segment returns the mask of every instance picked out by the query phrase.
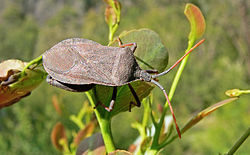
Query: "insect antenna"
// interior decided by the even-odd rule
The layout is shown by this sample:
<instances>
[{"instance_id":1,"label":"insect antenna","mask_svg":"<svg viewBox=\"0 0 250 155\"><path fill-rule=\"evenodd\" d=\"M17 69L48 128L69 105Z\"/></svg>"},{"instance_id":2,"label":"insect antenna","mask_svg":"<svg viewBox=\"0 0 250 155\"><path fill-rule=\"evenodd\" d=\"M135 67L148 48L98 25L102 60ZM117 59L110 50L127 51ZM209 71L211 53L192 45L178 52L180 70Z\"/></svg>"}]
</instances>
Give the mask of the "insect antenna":
<instances>
[{"instance_id":1,"label":"insect antenna","mask_svg":"<svg viewBox=\"0 0 250 155\"><path fill-rule=\"evenodd\" d=\"M173 64L170 68L163 72L155 75L150 76L152 77L152 78L150 82L154 83L157 86L162 90L164 94L170 109L175 125L179 138L181 138L181 133L176 120L173 109L171 105L170 101L166 92L163 86L161 86L158 82L154 80L156 78L164 75L171 71L174 67L175 67L188 55L197 47L202 44L205 40L206 39L203 39L200 41L195 45L187 52L178 60L177 60L175 64Z\"/></svg>"},{"instance_id":2,"label":"insect antenna","mask_svg":"<svg viewBox=\"0 0 250 155\"><path fill-rule=\"evenodd\" d=\"M181 138L181 133L176 120L173 109L171 105L170 101L166 92L164 88L162 87L164 86L162 86L156 81L152 79L151 82L155 84L157 86L162 90L164 94L168 104L173 118L175 125L179 138Z\"/></svg>"},{"instance_id":3,"label":"insect antenna","mask_svg":"<svg viewBox=\"0 0 250 155\"><path fill-rule=\"evenodd\" d=\"M152 78L156 78L164 75L171 71L174 67L175 67L188 55L197 47L202 44L205 40L206 39L203 39L201 40L195 45L187 52L178 60L177 60L175 64L170 67L170 68L163 72L155 75L152 75Z\"/></svg>"}]
</instances>

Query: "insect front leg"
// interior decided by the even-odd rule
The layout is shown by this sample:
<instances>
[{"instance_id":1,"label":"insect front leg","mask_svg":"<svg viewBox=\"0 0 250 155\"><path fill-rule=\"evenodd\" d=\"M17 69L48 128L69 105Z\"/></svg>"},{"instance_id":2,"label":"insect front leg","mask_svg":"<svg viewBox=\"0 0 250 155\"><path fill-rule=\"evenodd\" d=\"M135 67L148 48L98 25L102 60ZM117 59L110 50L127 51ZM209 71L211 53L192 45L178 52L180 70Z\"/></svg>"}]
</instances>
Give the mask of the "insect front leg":
<instances>
[{"instance_id":1,"label":"insect front leg","mask_svg":"<svg viewBox=\"0 0 250 155\"><path fill-rule=\"evenodd\" d=\"M132 46L131 49L133 52L134 53L137 47L137 44L135 43L122 44L122 43L119 37L117 38L119 45L119 47L123 48L128 46Z\"/></svg>"},{"instance_id":2,"label":"insect front leg","mask_svg":"<svg viewBox=\"0 0 250 155\"><path fill-rule=\"evenodd\" d=\"M74 92L83 92L87 91L91 89L96 85L92 84L85 84L81 85L71 84L63 83L54 79L50 76L48 75L46 79L47 83L48 83L53 86L69 91Z\"/></svg>"},{"instance_id":3,"label":"insect front leg","mask_svg":"<svg viewBox=\"0 0 250 155\"><path fill-rule=\"evenodd\" d=\"M128 85L130 90L136 101L136 103L132 102L130 102L129 108L129 112L131 112L132 105L134 105L138 107L142 106L141 105L141 103L138 96L137 95L131 84L129 83Z\"/></svg>"},{"instance_id":4,"label":"insect front leg","mask_svg":"<svg viewBox=\"0 0 250 155\"><path fill-rule=\"evenodd\" d=\"M61 88L65 90L67 90L69 89L62 84L56 80L54 79L49 75L48 75L46 79L46 82L51 85L56 87Z\"/></svg>"}]
</instances>

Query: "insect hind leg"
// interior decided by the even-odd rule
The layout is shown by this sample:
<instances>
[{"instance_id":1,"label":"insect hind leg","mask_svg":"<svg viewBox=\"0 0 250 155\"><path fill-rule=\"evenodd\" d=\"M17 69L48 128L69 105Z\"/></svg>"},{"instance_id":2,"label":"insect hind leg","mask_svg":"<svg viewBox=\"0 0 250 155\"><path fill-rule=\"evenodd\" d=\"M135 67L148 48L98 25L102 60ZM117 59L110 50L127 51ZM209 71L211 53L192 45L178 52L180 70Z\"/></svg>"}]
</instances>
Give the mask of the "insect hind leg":
<instances>
[{"instance_id":1,"label":"insect hind leg","mask_svg":"<svg viewBox=\"0 0 250 155\"><path fill-rule=\"evenodd\" d=\"M138 96L130 83L128 85L130 90L136 101L136 103L132 102L130 102L129 108L129 112L131 112L132 105L134 105L138 107L142 106L141 105L141 103Z\"/></svg>"}]
</instances>

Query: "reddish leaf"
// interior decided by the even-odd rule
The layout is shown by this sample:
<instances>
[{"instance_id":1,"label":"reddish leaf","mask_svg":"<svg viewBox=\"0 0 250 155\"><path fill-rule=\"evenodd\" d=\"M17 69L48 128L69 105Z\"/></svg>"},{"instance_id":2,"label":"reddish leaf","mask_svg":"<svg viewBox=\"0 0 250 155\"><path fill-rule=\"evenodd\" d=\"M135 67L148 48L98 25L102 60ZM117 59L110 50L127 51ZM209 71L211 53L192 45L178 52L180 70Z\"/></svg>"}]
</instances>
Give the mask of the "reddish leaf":
<instances>
[{"instance_id":1,"label":"reddish leaf","mask_svg":"<svg viewBox=\"0 0 250 155\"><path fill-rule=\"evenodd\" d=\"M114 2L111 0L105 2L108 4L108 5L105 10L105 20L108 25L112 27L113 26L116 24L119 24L119 14L117 14L117 10L120 10L121 6L121 4L117 1L115 0Z\"/></svg>"},{"instance_id":2,"label":"reddish leaf","mask_svg":"<svg viewBox=\"0 0 250 155\"><path fill-rule=\"evenodd\" d=\"M229 98L231 99L227 99L217 103L207 108L196 115L189 121L181 131L183 133L192 127L200 121L205 117L210 114L214 111L223 106L231 102L236 100L237 99L239 98Z\"/></svg>"},{"instance_id":3,"label":"reddish leaf","mask_svg":"<svg viewBox=\"0 0 250 155\"><path fill-rule=\"evenodd\" d=\"M51 133L51 139L52 143L57 149L62 151L63 150L63 146L61 145L59 141L62 139L67 143L67 139L65 130L63 125L61 124L63 123L58 122L54 127Z\"/></svg>"},{"instance_id":4,"label":"reddish leaf","mask_svg":"<svg viewBox=\"0 0 250 155\"><path fill-rule=\"evenodd\" d=\"M61 115L62 113L62 111L59 104L58 99L56 95L53 95L52 98L52 102L55 109L58 114Z\"/></svg>"},{"instance_id":5,"label":"reddish leaf","mask_svg":"<svg viewBox=\"0 0 250 155\"><path fill-rule=\"evenodd\" d=\"M92 134L94 131L96 124L95 122L90 122L84 129L80 130L74 140L74 142L76 145L77 147L83 139L91 135L92 135Z\"/></svg>"},{"instance_id":6,"label":"reddish leaf","mask_svg":"<svg viewBox=\"0 0 250 155\"><path fill-rule=\"evenodd\" d=\"M194 41L200 38L204 34L206 26L205 21L205 20L202 13L198 7L190 3L188 3L185 8L184 14L185 14L188 19L190 23L191 29L191 31L189 35L189 40L193 40Z\"/></svg>"},{"instance_id":7,"label":"reddish leaf","mask_svg":"<svg viewBox=\"0 0 250 155\"><path fill-rule=\"evenodd\" d=\"M0 108L11 105L12 104L17 102L22 98L28 96L31 92L34 89L40 84L45 77L46 74L43 71L36 69L31 70L29 69L26 70L26 75L22 77L20 74L24 67L25 67L26 63L19 60L6 60L0 64Z\"/></svg>"}]
</instances>

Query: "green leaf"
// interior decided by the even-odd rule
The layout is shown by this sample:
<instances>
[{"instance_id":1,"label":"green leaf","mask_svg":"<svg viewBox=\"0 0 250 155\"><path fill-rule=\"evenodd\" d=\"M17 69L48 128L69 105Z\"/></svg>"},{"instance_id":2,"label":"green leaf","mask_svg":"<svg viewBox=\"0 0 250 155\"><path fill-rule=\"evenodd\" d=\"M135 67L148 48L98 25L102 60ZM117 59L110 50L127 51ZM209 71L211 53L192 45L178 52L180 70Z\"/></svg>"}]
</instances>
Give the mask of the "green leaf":
<instances>
[{"instance_id":1,"label":"green leaf","mask_svg":"<svg viewBox=\"0 0 250 155\"><path fill-rule=\"evenodd\" d=\"M184 13L188 19L190 23L191 29L191 31L189 35L189 40L192 40L193 42L198 39L204 34L206 26L205 20L202 13L198 7L193 4L189 3L188 3L185 8Z\"/></svg>"},{"instance_id":2,"label":"green leaf","mask_svg":"<svg viewBox=\"0 0 250 155\"><path fill-rule=\"evenodd\" d=\"M137 61L142 69L155 69L159 71L160 72L164 71L168 63L168 53L158 34L155 32L149 29L138 29L140 30L123 31L119 36L121 40L124 44L127 43L131 43L135 42L137 44L137 48L135 52L135 56L140 59L144 61L143 62L137 59ZM149 66L144 63L145 62L150 65L151 66ZM153 68L149 67L152 66ZM117 43L116 46L118 46Z\"/></svg>"},{"instance_id":3,"label":"green leaf","mask_svg":"<svg viewBox=\"0 0 250 155\"><path fill-rule=\"evenodd\" d=\"M138 29L140 30L135 30L123 32L120 36L121 40L124 44L133 42L137 43L137 47L135 55L148 64L159 71L163 71L166 67L168 60L168 53L165 47L162 43L158 34L151 30L147 29ZM113 116L121 112L129 110L129 106L131 101L136 103L134 98L128 86L124 85L125 86L118 87L116 102L113 111L109 115ZM91 96L95 98L100 101L107 106L110 104L111 99L112 95L113 87L97 85L91 92ZM152 84L145 82L140 81L136 81L131 83L132 86L135 90L141 102L143 98L148 96L151 91L154 87ZM142 62L137 61L142 69L151 69L149 66ZM104 112L105 114L106 110L102 107L98 105L99 110ZM118 46L118 42L116 41L111 44L113 46Z\"/></svg>"}]
</instances>

